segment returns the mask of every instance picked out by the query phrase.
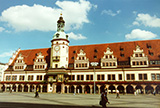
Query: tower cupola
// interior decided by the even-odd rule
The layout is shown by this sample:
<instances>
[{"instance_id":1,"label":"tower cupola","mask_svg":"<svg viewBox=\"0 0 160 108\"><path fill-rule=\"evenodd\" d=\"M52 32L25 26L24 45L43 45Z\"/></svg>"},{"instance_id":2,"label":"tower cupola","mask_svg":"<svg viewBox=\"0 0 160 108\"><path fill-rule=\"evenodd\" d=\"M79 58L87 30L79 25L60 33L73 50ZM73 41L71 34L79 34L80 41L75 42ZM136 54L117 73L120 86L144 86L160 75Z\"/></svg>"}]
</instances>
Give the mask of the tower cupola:
<instances>
[{"instance_id":1,"label":"tower cupola","mask_svg":"<svg viewBox=\"0 0 160 108\"><path fill-rule=\"evenodd\" d=\"M64 39L68 40L68 35L66 35L65 31L64 33L65 22L62 16L62 14L60 14L59 20L57 22L57 31L53 36L53 40L57 39L55 40L60 39Z\"/></svg>"}]
</instances>

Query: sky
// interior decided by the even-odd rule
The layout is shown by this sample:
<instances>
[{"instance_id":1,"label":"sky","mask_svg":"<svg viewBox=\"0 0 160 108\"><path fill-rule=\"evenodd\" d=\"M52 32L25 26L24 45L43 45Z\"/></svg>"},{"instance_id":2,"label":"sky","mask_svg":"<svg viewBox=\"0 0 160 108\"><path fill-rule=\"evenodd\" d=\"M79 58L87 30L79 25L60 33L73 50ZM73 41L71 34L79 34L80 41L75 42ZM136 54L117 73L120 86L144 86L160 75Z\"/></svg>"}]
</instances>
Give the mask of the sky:
<instances>
[{"instance_id":1,"label":"sky","mask_svg":"<svg viewBox=\"0 0 160 108\"><path fill-rule=\"evenodd\" d=\"M130 41L145 40L160 39L160 0L0 0L0 62L4 63L8 63L9 59L15 51L19 48L22 50L30 49L47 48L51 48L51 41L55 32L57 31L57 21L62 13L63 18L65 21L65 33L69 35L70 46L79 45L97 44L108 43L123 42Z\"/></svg>"}]
</instances>

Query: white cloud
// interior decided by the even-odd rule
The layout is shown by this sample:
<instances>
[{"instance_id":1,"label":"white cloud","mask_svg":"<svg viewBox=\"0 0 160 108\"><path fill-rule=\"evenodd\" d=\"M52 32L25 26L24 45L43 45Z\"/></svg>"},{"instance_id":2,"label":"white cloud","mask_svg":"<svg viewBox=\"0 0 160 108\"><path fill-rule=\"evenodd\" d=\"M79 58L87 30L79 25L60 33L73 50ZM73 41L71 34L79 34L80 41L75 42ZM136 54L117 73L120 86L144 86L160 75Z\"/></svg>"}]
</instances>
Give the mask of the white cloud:
<instances>
[{"instance_id":1,"label":"white cloud","mask_svg":"<svg viewBox=\"0 0 160 108\"><path fill-rule=\"evenodd\" d=\"M4 31L5 29L2 27L0 27L0 32Z\"/></svg>"},{"instance_id":2,"label":"white cloud","mask_svg":"<svg viewBox=\"0 0 160 108\"><path fill-rule=\"evenodd\" d=\"M53 8L35 4L33 6L23 5L14 6L7 9L2 12L2 16L0 16L0 21L7 22L9 27L11 27L15 29L17 31L30 31L34 30L45 31L56 31L57 27L56 28L57 22L57 21L61 12L63 13L63 16L66 23L66 27L65 30L76 29L78 29L82 27L84 23L89 23L89 21L87 17L88 13L91 9L92 7L94 8L97 6L92 4L88 1L82 0L80 0L76 2L70 1L57 1L55 4L60 7L58 8L53 7Z\"/></svg>"},{"instance_id":3,"label":"white cloud","mask_svg":"<svg viewBox=\"0 0 160 108\"><path fill-rule=\"evenodd\" d=\"M133 29L135 30L132 30L130 34L126 34L125 37L127 40L132 39L138 39L145 40L152 39L157 37L157 35L149 31L142 30L138 29Z\"/></svg>"},{"instance_id":4,"label":"white cloud","mask_svg":"<svg viewBox=\"0 0 160 108\"><path fill-rule=\"evenodd\" d=\"M121 10L116 11L116 13L115 13L111 10L103 10L101 13L102 15L105 14L112 16L116 16L116 15L120 14Z\"/></svg>"},{"instance_id":5,"label":"white cloud","mask_svg":"<svg viewBox=\"0 0 160 108\"><path fill-rule=\"evenodd\" d=\"M15 51L8 51L10 52L5 52L1 54L0 53L0 57L7 57L12 56Z\"/></svg>"},{"instance_id":6,"label":"white cloud","mask_svg":"<svg viewBox=\"0 0 160 108\"><path fill-rule=\"evenodd\" d=\"M135 25L140 24L138 25L142 24L149 27L160 27L160 18L158 18L154 15L155 16L151 16L148 14L138 14L135 21L134 20L133 25Z\"/></svg>"},{"instance_id":7,"label":"white cloud","mask_svg":"<svg viewBox=\"0 0 160 108\"><path fill-rule=\"evenodd\" d=\"M86 39L88 38L80 34L75 34L72 32L70 33L68 33L70 39L77 40L81 40Z\"/></svg>"}]
</instances>

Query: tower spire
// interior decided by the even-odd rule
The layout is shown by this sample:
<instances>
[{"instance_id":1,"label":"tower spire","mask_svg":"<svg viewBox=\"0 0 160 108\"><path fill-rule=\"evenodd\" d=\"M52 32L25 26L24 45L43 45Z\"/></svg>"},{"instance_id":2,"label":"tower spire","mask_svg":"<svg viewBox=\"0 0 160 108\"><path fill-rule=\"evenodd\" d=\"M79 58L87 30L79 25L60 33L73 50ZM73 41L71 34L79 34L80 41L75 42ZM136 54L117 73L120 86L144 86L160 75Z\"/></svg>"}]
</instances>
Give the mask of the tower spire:
<instances>
[{"instance_id":1,"label":"tower spire","mask_svg":"<svg viewBox=\"0 0 160 108\"><path fill-rule=\"evenodd\" d=\"M57 22L57 31L59 32L61 32L59 31L64 32L65 21L63 20L62 13L61 13L58 21Z\"/></svg>"}]
</instances>

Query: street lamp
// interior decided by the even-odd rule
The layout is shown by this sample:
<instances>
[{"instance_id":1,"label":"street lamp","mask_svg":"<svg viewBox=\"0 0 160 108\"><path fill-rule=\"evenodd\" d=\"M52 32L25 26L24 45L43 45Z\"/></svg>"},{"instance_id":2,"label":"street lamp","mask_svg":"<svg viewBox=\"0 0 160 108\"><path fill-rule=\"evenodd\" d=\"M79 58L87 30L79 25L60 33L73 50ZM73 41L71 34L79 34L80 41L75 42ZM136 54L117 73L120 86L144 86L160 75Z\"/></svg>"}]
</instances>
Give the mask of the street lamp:
<instances>
[{"instance_id":1,"label":"street lamp","mask_svg":"<svg viewBox=\"0 0 160 108\"><path fill-rule=\"evenodd\" d=\"M94 95L95 93L95 66L99 65L98 64L98 62L91 62L91 64L94 68Z\"/></svg>"}]
</instances>

